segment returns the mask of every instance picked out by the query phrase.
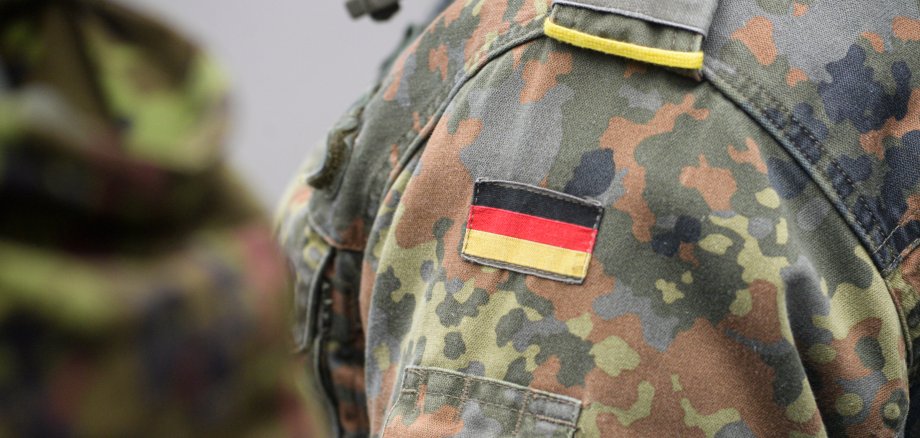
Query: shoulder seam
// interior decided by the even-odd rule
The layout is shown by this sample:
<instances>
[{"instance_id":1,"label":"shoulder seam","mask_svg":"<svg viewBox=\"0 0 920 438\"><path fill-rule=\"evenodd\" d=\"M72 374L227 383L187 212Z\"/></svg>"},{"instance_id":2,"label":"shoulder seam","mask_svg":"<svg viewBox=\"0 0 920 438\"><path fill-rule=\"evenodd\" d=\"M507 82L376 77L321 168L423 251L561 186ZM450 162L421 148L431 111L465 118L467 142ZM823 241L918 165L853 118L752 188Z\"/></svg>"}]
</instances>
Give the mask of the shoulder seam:
<instances>
[{"instance_id":1,"label":"shoulder seam","mask_svg":"<svg viewBox=\"0 0 920 438\"><path fill-rule=\"evenodd\" d=\"M866 251L876 260L875 255L883 248L891 248L886 242L876 242L871 239L870 229L876 227L881 222L871 209L864 208L871 215L869 224L864 223L840 201L844 196L832 185L830 176L818 166L818 161L810 159L807 154L798 147L788 133L788 127L784 127L777 121L771 119L759 96L769 99L771 104L777 106L788 119L787 123L807 136L819 150L824 151L825 144L817 138L809 127L804 125L788 108L768 91L740 72L732 72L740 78L738 84L717 72L710 64L715 61L710 58L703 70L708 80L728 98L751 116L755 122L774 136L783 147L797 162L811 179L821 190L863 244ZM833 158L829 162L844 178L843 183L856 194L862 194L860 187L845 169ZM876 261L876 266L883 276L891 272L893 266L888 259L884 262ZM858 203L865 207L866 200L861 196ZM744 86L756 90L752 93L743 91ZM770 123L765 123L764 118Z\"/></svg>"}]
</instances>

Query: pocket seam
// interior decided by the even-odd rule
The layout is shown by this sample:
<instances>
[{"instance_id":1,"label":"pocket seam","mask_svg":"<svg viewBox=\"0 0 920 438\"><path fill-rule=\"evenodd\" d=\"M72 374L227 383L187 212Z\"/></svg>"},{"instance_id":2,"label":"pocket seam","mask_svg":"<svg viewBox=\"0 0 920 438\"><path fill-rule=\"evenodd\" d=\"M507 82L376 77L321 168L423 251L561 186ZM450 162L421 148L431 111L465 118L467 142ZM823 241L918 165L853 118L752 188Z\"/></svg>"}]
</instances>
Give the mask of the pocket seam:
<instances>
[{"instance_id":1,"label":"pocket seam","mask_svg":"<svg viewBox=\"0 0 920 438\"><path fill-rule=\"evenodd\" d=\"M531 388L513 384L499 380L485 377L471 376L462 373L428 367L408 366L405 371L411 372L421 377L426 373L435 373L453 376L468 377L494 384L504 386L513 390L531 392L534 398L541 398L575 407L581 407L581 401L563 395L547 393L538 389Z\"/></svg>"},{"instance_id":2,"label":"pocket seam","mask_svg":"<svg viewBox=\"0 0 920 438\"><path fill-rule=\"evenodd\" d=\"M403 398L407 393L404 391L400 391L400 395L389 408L387 413L385 416L384 422L381 428L381 438L386 438L387 434L387 429L389 424L396 409L401 403Z\"/></svg>"},{"instance_id":3,"label":"pocket seam","mask_svg":"<svg viewBox=\"0 0 920 438\"><path fill-rule=\"evenodd\" d=\"M503 387L518 392L523 392L524 399L518 409L518 418L512 435L516 436L520 431L520 427L523 423L522 418L528 416L534 419L570 429L569 437L578 429L577 420L580 416L582 405L580 401L563 395L546 393L538 389L513 384L500 380L430 367L409 366L404 369L404 373L410 373L422 378L427 374L439 374L463 379L465 383L463 393L459 395L448 393L426 391L425 396L438 396L450 398L459 401L461 408L467 402L471 400L484 405L502 409L513 409L507 404L502 404L476 398L470 398L468 392L471 381L477 380L487 384ZM532 412L528 410L532 400L542 399L572 408L577 410L571 420L551 417ZM389 409L386 419L386 425L390 422L392 414L396 406L403 402L403 397L414 394L417 400L419 390L411 387L402 387L400 391L400 395Z\"/></svg>"},{"instance_id":4,"label":"pocket seam","mask_svg":"<svg viewBox=\"0 0 920 438\"><path fill-rule=\"evenodd\" d=\"M531 413L526 411L526 405L521 406L519 418L525 416L529 416L533 418L573 429L577 429L577 424L572 422L567 421L544 416L539 414ZM509 406L477 399L462 399L461 397L448 393L426 392L425 396L440 396L450 398L461 401L461 405L471 400L481 404L498 408L508 409ZM401 399L403 395L412 394L418 394L418 391L413 389L402 389L397 404ZM520 426L520 422L516 424L514 435L516 435ZM532 394L529 390L527 394Z\"/></svg>"}]
</instances>

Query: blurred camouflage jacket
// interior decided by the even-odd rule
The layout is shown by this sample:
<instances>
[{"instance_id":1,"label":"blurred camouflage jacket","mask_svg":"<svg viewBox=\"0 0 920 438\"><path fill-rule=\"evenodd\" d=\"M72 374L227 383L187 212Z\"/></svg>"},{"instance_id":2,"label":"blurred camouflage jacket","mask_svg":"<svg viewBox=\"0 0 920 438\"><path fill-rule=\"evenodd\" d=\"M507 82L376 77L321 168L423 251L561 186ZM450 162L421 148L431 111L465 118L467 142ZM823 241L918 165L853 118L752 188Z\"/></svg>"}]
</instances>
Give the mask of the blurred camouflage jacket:
<instances>
[{"instance_id":1,"label":"blurred camouflage jacket","mask_svg":"<svg viewBox=\"0 0 920 438\"><path fill-rule=\"evenodd\" d=\"M226 121L225 84L218 72L195 48L169 30L121 8L99 1L0 1L0 436L114 436L309 435L303 403L295 388L283 315L284 265L260 210L219 158Z\"/></svg>"},{"instance_id":2,"label":"blurred camouflage jacket","mask_svg":"<svg viewBox=\"0 0 920 438\"><path fill-rule=\"evenodd\" d=\"M893 436L903 434L909 413L909 387L916 382L920 309L920 58L920 6L915 0L709 0L695 1L567 0L457 0L403 52L381 84L358 102L331 132L322 165L307 167L283 207L281 237L297 269L295 333L303 350L310 352L342 436L405 436Z\"/></svg>"}]
</instances>

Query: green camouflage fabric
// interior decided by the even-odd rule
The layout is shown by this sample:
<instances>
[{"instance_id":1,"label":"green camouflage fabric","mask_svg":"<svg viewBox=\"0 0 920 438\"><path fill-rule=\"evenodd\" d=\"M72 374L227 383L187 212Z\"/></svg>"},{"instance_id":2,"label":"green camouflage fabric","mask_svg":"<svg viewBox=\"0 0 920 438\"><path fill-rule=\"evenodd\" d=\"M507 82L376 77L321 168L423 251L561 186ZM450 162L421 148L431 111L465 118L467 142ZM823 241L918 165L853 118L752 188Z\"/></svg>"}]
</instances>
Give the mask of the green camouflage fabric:
<instances>
[{"instance_id":1,"label":"green camouflage fabric","mask_svg":"<svg viewBox=\"0 0 920 438\"><path fill-rule=\"evenodd\" d=\"M747 0L719 1L706 36L627 16L548 0L456 0L400 55L386 77L344 114L327 139L323 156L303 168L281 208L280 237L296 270L294 338L312 362L339 436L413 437L596 436L907 436L920 414L909 401L917 376L917 340L920 335L920 231L920 5L913 1ZM585 281L570 284L466 261L461 254L476 181L485 178L549 189L602 204L604 212ZM664 68L576 47L543 34L546 20L589 34L649 47L706 53L701 71Z\"/></svg>"},{"instance_id":2,"label":"green camouflage fabric","mask_svg":"<svg viewBox=\"0 0 920 438\"><path fill-rule=\"evenodd\" d=\"M284 334L285 265L261 210L223 162L220 150L227 124L226 84L219 72L197 49L168 29L137 14L103 1L0 1L0 287L0 436L312 436L324 420L310 417L298 384L301 372Z\"/></svg>"}]
</instances>

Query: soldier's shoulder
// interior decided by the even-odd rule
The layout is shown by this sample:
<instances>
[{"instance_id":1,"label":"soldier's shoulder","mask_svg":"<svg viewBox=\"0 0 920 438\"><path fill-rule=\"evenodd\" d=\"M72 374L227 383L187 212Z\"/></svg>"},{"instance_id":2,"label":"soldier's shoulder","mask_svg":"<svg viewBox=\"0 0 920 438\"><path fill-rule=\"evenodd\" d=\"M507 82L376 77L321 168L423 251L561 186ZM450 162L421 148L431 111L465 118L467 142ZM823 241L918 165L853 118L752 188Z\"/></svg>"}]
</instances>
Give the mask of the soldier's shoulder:
<instances>
[{"instance_id":1,"label":"soldier's shoulder","mask_svg":"<svg viewBox=\"0 0 920 438\"><path fill-rule=\"evenodd\" d=\"M489 0L481 2L454 1L397 55L379 82L349 110L329 133L323 162L293 183L305 190L319 189L312 196L308 215L313 226L329 241L342 248L361 250L367 242L373 220L386 189L426 140L460 88L493 60L518 46L543 36L543 20L549 12L549 1L522 2Z\"/></svg>"}]
</instances>

